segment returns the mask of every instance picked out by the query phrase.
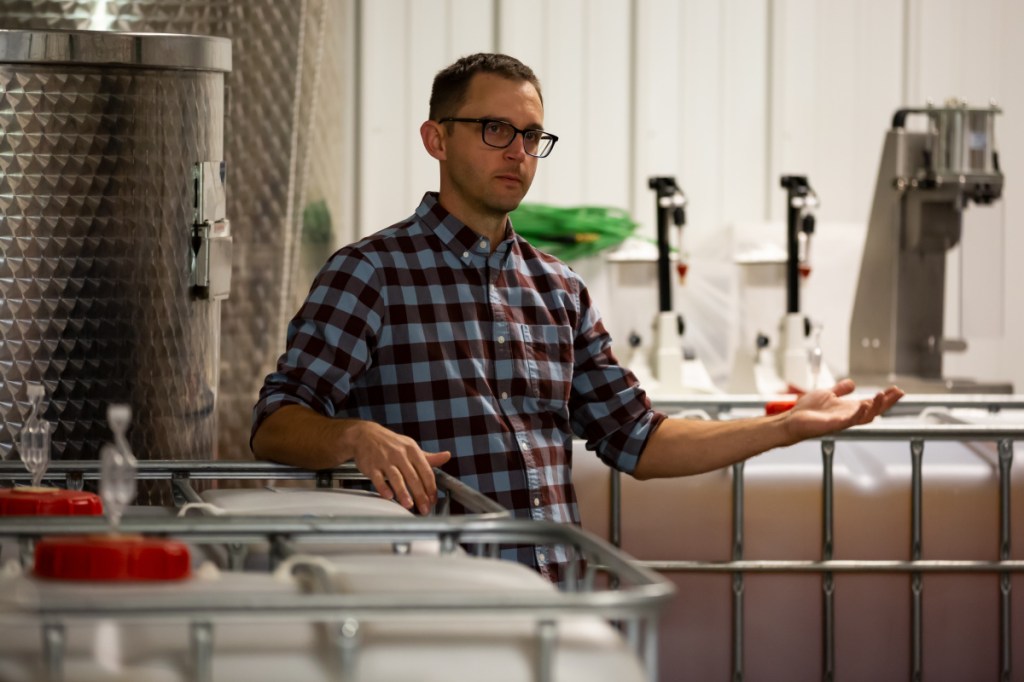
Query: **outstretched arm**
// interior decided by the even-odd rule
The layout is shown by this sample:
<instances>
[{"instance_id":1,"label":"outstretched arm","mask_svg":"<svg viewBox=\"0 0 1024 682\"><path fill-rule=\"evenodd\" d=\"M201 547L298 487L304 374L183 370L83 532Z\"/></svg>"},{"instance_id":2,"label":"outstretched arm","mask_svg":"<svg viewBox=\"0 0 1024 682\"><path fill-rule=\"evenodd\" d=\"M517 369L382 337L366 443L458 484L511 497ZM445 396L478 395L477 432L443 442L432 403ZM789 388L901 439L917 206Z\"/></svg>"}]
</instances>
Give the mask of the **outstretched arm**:
<instances>
[{"instance_id":1,"label":"outstretched arm","mask_svg":"<svg viewBox=\"0 0 1024 682\"><path fill-rule=\"evenodd\" d=\"M813 391L800 398L791 410L778 415L733 421L705 421L678 419L665 420L649 438L633 476L639 479L675 477L701 473L725 467L776 447L791 445L805 439L820 437L856 425L865 424L886 411L904 395L896 386L880 392L872 398L861 400L846 398L856 387L851 380L842 380L831 390Z\"/></svg>"},{"instance_id":2,"label":"outstretched arm","mask_svg":"<svg viewBox=\"0 0 1024 682\"><path fill-rule=\"evenodd\" d=\"M396 498L403 507L410 508L415 504L422 514L427 514L436 499L436 484L432 467L441 465L450 458L450 453L425 453L413 439L394 432L374 422L358 419L337 419L325 417L306 407L298 405L287 405L268 416L255 433L251 444L256 457L309 469L326 469L353 460L360 471L370 479L379 494L386 499Z\"/></svg>"}]
</instances>

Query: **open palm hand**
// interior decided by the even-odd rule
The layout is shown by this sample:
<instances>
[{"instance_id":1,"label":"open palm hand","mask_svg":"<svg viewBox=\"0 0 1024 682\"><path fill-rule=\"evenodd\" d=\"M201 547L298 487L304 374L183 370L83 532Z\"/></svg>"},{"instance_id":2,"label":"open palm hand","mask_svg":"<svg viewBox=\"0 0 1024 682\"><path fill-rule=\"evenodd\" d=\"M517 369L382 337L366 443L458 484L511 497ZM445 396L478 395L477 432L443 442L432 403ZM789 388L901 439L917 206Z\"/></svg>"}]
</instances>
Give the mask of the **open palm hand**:
<instances>
[{"instance_id":1,"label":"open palm hand","mask_svg":"<svg viewBox=\"0 0 1024 682\"><path fill-rule=\"evenodd\" d=\"M893 385L870 398L862 399L845 398L856 388L853 381L846 379L837 383L832 389L818 390L810 392L801 397L787 414L787 429L792 438L792 442L819 437L853 426L869 423L876 417L884 413L904 395L903 391Z\"/></svg>"}]
</instances>

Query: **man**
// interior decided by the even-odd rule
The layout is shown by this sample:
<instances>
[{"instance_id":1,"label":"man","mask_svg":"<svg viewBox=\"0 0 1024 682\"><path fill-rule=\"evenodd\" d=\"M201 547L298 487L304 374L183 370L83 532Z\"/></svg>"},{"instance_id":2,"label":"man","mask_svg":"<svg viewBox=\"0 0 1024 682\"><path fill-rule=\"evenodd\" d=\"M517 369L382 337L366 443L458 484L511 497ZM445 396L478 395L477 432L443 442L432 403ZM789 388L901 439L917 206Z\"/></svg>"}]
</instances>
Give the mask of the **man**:
<instances>
[{"instance_id":1,"label":"man","mask_svg":"<svg viewBox=\"0 0 1024 682\"><path fill-rule=\"evenodd\" d=\"M861 402L840 397L853 391L852 381L806 395L787 414L744 421L714 422L668 420L654 409L633 375L619 365L610 348L610 339L581 279L561 262L537 250L516 235L507 217L526 196L541 158L549 154L558 138L543 129L543 103L539 81L528 67L506 55L476 54L459 60L435 77L428 119L419 129L425 150L440 163L440 192L427 194L412 217L337 252L326 264L289 328L287 350L267 380L255 408L252 447L257 456L307 468L329 468L352 459L381 495L427 514L436 493L431 467L439 466L525 518L580 522L571 480L571 443L574 433L611 466L642 479L693 474L723 467L761 452L872 420L903 395L896 387ZM555 580L566 557L541 547L520 547L503 552Z\"/></svg>"}]
</instances>

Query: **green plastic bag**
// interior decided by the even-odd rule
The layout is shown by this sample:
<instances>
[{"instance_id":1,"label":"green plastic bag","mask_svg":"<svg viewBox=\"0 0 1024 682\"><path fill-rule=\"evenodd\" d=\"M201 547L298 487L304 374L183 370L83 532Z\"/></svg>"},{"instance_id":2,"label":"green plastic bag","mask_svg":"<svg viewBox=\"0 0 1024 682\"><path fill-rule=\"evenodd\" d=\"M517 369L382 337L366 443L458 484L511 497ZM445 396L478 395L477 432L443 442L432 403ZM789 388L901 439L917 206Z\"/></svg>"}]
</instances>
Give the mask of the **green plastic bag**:
<instances>
[{"instance_id":1,"label":"green plastic bag","mask_svg":"<svg viewBox=\"0 0 1024 682\"><path fill-rule=\"evenodd\" d=\"M515 231L536 247L566 261L593 255L619 244L632 234L637 225L626 211L618 208L592 206L572 207L558 207L550 205L523 203L510 215Z\"/></svg>"}]
</instances>

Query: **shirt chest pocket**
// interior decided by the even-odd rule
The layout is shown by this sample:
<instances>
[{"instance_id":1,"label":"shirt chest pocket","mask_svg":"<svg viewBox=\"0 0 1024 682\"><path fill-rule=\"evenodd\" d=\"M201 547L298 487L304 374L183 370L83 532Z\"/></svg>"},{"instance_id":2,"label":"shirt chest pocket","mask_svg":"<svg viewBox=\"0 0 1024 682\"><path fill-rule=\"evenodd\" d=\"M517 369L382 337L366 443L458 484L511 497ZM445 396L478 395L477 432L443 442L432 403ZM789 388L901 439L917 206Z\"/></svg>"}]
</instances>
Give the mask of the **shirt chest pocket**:
<instances>
[{"instance_id":1,"label":"shirt chest pocket","mask_svg":"<svg viewBox=\"0 0 1024 682\"><path fill-rule=\"evenodd\" d=\"M527 384L527 399L537 400L542 409L555 409L560 410L566 407L570 396L573 367L573 338L571 326L565 325L536 325L518 324L524 347L524 361Z\"/></svg>"}]
</instances>

